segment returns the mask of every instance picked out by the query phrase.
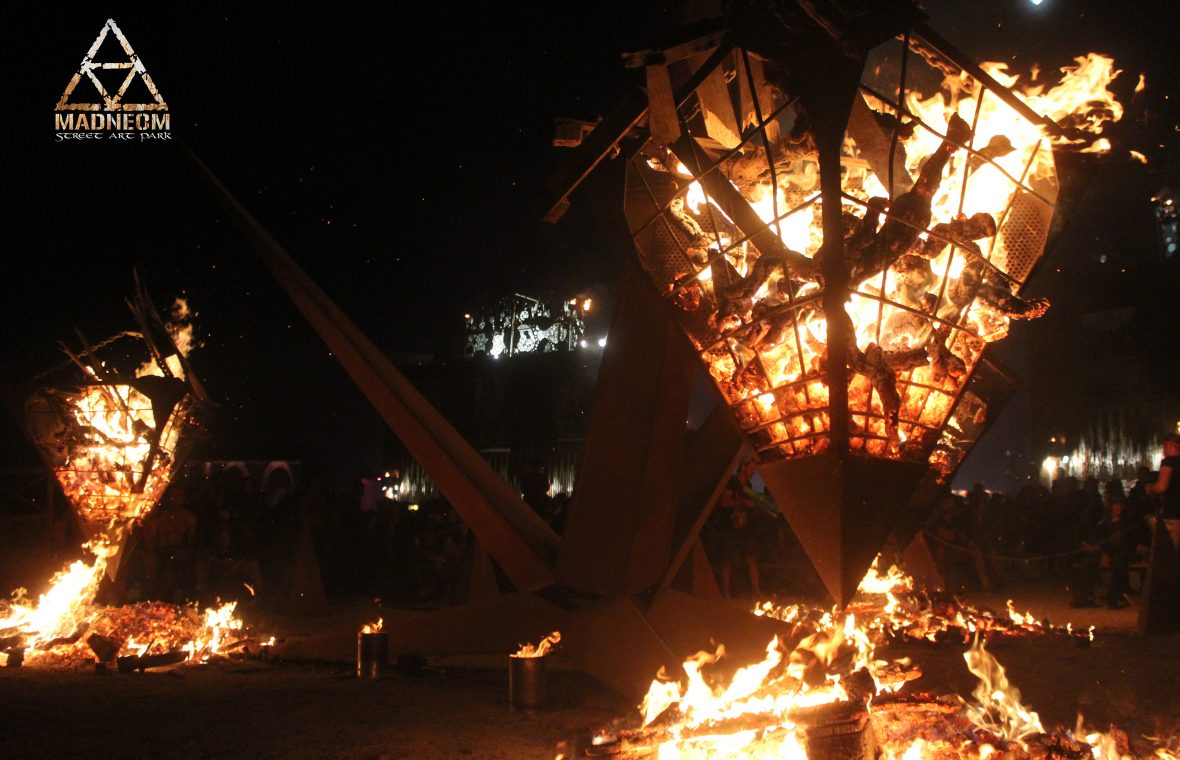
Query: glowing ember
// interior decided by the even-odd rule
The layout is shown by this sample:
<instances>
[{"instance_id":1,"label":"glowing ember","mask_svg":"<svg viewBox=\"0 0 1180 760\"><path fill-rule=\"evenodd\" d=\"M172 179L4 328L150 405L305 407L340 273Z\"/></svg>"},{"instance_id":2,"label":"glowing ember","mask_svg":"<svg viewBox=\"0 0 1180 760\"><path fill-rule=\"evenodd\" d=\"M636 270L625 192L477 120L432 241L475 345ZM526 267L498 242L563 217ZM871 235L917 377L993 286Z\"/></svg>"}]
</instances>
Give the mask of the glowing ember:
<instances>
[{"instance_id":1,"label":"glowing ember","mask_svg":"<svg viewBox=\"0 0 1180 760\"><path fill-rule=\"evenodd\" d=\"M519 650L509 656L520 658L533 658L546 656L552 651L561 640L561 632L555 631L542 639L536 646L527 643L520 645Z\"/></svg>"}]
</instances>

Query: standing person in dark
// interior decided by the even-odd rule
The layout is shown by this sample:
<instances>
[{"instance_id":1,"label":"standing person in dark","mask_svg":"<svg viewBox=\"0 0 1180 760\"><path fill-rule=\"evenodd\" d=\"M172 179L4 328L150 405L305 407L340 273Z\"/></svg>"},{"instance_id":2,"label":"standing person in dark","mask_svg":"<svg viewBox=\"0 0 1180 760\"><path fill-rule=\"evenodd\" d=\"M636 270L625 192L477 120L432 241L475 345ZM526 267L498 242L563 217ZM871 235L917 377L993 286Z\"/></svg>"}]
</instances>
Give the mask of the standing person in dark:
<instances>
[{"instance_id":1,"label":"standing person in dark","mask_svg":"<svg viewBox=\"0 0 1180 760\"><path fill-rule=\"evenodd\" d=\"M1180 483L1176 482L1180 465L1180 434L1172 433L1165 436L1163 440L1164 457L1161 463L1157 480L1144 488L1149 495L1162 495L1161 516L1167 525L1174 546L1180 551Z\"/></svg>"},{"instance_id":2,"label":"standing person in dark","mask_svg":"<svg viewBox=\"0 0 1180 760\"><path fill-rule=\"evenodd\" d=\"M1143 525L1138 521L1133 521L1127 516L1125 499L1113 496L1107 509L1108 513L1097 525L1097 534L1100 540L1100 565L1108 569L1109 577L1106 593L1106 604L1111 609L1119 609L1129 604L1128 596L1131 590L1129 575L1129 567L1141 554L1145 554L1150 537Z\"/></svg>"},{"instance_id":3,"label":"standing person in dark","mask_svg":"<svg viewBox=\"0 0 1180 760\"><path fill-rule=\"evenodd\" d=\"M721 582L723 596L730 597L733 565L740 559L744 559L748 571L752 593L757 597L761 597L760 576L757 553L758 545L754 517L757 506L751 495L747 493L750 481L757 467L757 462L752 458L747 458L740 463L736 472L730 479L720 497L718 506L723 510L725 517L720 531L722 549Z\"/></svg>"},{"instance_id":4,"label":"standing person in dark","mask_svg":"<svg viewBox=\"0 0 1180 760\"><path fill-rule=\"evenodd\" d=\"M551 485L549 474L542 459L538 458L533 458L527 471L520 476L520 487L524 501L539 515L547 519L549 515L549 492Z\"/></svg>"},{"instance_id":5,"label":"standing person in dark","mask_svg":"<svg viewBox=\"0 0 1180 760\"><path fill-rule=\"evenodd\" d=\"M1162 504L1155 527L1148 573L1140 609L1139 628L1143 633L1169 633L1180 631L1180 485L1177 481L1177 471L1180 467L1180 434L1170 433L1163 438L1164 457L1160 466L1158 479L1145 487L1148 496L1161 495Z\"/></svg>"}]
</instances>

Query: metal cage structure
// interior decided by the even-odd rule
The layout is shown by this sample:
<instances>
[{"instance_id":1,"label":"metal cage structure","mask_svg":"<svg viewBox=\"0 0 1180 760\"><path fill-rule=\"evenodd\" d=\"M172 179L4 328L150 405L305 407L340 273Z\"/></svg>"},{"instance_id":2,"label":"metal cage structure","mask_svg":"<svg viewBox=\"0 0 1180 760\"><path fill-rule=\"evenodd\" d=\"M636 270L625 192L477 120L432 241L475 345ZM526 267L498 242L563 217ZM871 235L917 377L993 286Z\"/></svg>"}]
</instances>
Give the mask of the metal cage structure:
<instances>
[{"instance_id":1,"label":"metal cage structure","mask_svg":"<svg viewBox=\"0 0 1180 760\"><path fill-rule=\"evenodd\" d=\"M191 419L193 402L187 397L165 410L133 385L120 383L86 385L77 390L43 389L38 391L25 407L30 426L38 431L35 438L70 503L83 521L102 526L114 520L134 520L144 517L164 493L177 466L181 434Z\"/></svg>"},{"instance_id":2,"label":"metal cage structure","mask_svg":"<svg viewBox=\"0 0 1180 760\"><path fill-rule=\"evenodd\" d=\"M830 197L821 190L819 156L805 104L789 88L790 77L773 62L742 48L727 52L705 76L687 59L669 68L669 75L703 81L675 110L680 136L666 146L651 136L629 162L626 211L642 267L664 295L762 462L823 453L832 446L833 415L847 418L847 451L879 458L926 462L948 474L966 453L947 422L982 415L978 398L959 411L962 393L987 344L1006 336L1010 319L1032 316L1044 307L1016 297L1044 248L1058 188L1051 147L1043 133L980 80L961 70L920 37L909 35L874 48L863 72L840 148L839 204L847 287L842 314L827 318L825 290L839 287L827 273L823 210ZM833 405L831 357L846 359L847 408ZM955 114L960 134L948 135L948 115Z\"/></svg>"},{"instance_id":3,"label":"metal cage structure","mask_svg":"<svg viewBox=\"0 0 1180 760\"><path fill-rule=\"evenodd\" d=\"M163 495L183 459L184 448L206 396L176 339L180 331L188 328L187 322L162 319L137 279L135 297L127 302L140 329L124 332L93 346L78 332L82 347L76 352L62 345L71 366L82 376L80 381L39 388L25 401L25 427L89 536L116 523L122 524L144 518ZM127 350L132 341L138 348Z\"/></svg>"}]
</instances>

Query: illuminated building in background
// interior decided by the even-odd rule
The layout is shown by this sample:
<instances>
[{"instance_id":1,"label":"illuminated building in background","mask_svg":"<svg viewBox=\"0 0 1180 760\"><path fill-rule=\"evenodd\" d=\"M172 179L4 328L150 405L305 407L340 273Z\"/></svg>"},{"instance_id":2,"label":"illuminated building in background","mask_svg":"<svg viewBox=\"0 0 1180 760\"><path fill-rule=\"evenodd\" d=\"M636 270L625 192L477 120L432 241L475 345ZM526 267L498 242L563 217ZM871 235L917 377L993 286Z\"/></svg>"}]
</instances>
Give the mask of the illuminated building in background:
<instances>
[{"instance_id":1,"label":"illuminated building in background","mask_svg":"<svg viewBox=\"0 0 1180 760\"><path fill-rule=\"evenodd\" d=\"M566 494L572 491L598 370L607 342L613 303L608 294L583 292L560 299L539 299L517 293L494 300L484 307L463 314L464 330L461 360L455 343L449 355L405 355L397 365L443 415L455 426L504 480L514 485L533 459L542 459L552 482L551 495ZM388 477L381 483L384 497L406 504L430 502L439 498L438 490L427 472L392 434L386 434L380 468L399 471L396 478Z\"/></svg>"},{"instance_id":2,"label":"illuminated building in background","mask_svg":"<svg viewBox=\"0 0 1180 760\"><path fill-rule=\"evenodd\" d=\"M468 359L483 357L498 359L524 354L575 350L585 343L585 316L593 307L592 299L584 296L571 298L555 305L519 293L500 299L490 306L464 315L465 323L464 357Z\"/></svg>"}]
</instances>

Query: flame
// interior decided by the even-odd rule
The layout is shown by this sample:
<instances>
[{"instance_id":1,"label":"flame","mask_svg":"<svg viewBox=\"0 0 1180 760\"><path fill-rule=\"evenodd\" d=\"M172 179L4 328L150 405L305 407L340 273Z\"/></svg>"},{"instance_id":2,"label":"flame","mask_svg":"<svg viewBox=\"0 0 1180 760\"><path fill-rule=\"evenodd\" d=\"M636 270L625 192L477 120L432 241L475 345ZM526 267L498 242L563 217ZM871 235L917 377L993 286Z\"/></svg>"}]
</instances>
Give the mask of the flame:
<instances>
[{"instance_id":1,"label":"flame","mask_svg":"<svg viewBox=\"0 0 1180 760\"><path fill-rule=\"evenodd\" d=\"M207 608L204 613L203 624L194 637L180 649L188 653L188 660L208 661L212 657L220 653L228 642L230 635L243 629L243 621L235 616L237 602L230 602L215 608Z\"/></svg>"},{"instance_id":2,"label":"flame","mask_svg":"<svg viewBox=\"0 0 1180 760\"><path fill-rule=\"evenodd\" d=\"M964 655L968 668L980 681L973 694L978 703L967 706L967 716L978 726L997 736L1017 743L1027 749L1026 739L1036 734L1044 734L1044 729L1037 713L1022 705L1020 691L1008 682L1004 667L987 651L983 640L979 637Z\"/></svg>"},{"instance_id":3,"label":"flame","mask_svg":"<svg viewBox=\"0 0 1180 760\"><path fill-rule=\"evenodd\" d=\"M89 621L93 614L91 603L107 566L107 559L117 551L117 543L101 537L83 546L94 554L94 561L89 564L83 560L76 560L51 577L49 590L39 596L35 605L24 599L23 588L17 591L8 605L7 614L0 618L0 631L17 631L25 635L24 647L35 649L55 640L71 636L74 631Z\"/></svg>"},{"instance_id":4,"label":"flame","mask_svg":"<svg viewBox=\"0 0 1180 760\"><path fill-rule=\"evenodd\" d=\"M188 357L192 349L198 347L199 343L195 339L193 320L197 314L191 310L187 298L177 297L169 310L168 319L164 323L164 328L175 345L180 357ZM171 376L184 380L185 376L182 363L175 353L163 358L164 366L160 365L154 358L147 361L136 371L136 377L153 376L166 376L165 367Z\"/></svg>"},{"instance_id":5,"label":"flame","mask_svg":"<svg viewBox=\"0 0 1180 760\"><path fill-rule=\"evenodd\" d=\"M896 603L901 595L920 595L911 578L895 566L881 574L879 557L864 579L849 612L823 611L800 604L781 606L762 601L754 613L792 623L794 644L777 635L770 641L761 660L738 668L729 680L718 680L715 672L728 655L723 644L685 659L680 678L661 669L639 707L641 723L636 729L604 728L594 735L595 747L621 741L637 757L653 750L658 758L807 758L808 726L819 706L864 704L883 759L889 760L923 760L927 758L1012 756L1016 745L1027 749L1029 740L1045 732L1037 713L1022 704L1020 694L978 636L964 656L968 669L980 679L972 700L949 701L928 696L896 695L903 684L921 674L909 659L885 661L877 651L899 618L937 618L945 614L927 604L923 612L887 613L880 607L882 596ZM952 613L958 624L995 635L1050 631L1009 604L1009 615L1001 618L963 606ZM1084 743L1096 759L1122 760L1116 731L1083 734L1080 723L1070 740ZM915 722L905 708L923 700L932 702L938 710ZM1162 748L1156 752L1159 758L1175 758ZM864 672L873 678L866 694ZM939 627L927 621L922 630Z\"/></svg>"},{"instance_id":6,"label":"flame","mask_svg":"<svg viewBox=\"0 0 1180 760\"><path fill-rule=\"evenodd\" d=\"M912 591L914 586L913 578L907 574L896 565L891 565L884 575L880 573L878 565L881 559L879 555L873 561L868 571L857 588L857 594L890 594L897 592Z\"/></svg>"},{"instance_id":7,"label":"flame","mask_svg":"<svg viewBox=\"0 0 1180 760\"><path fill-rule=\"evenodd\" d=\"M510 657L527 658L543 657L549 654L561 640L561 632L555 631L542 639L537 645L527 644L521 644L517 652L513 653Z\"/></svg>"},{"instance_id":8,"label":"flame","mask_svg":"<svg viewBox=\"0 0 1180 760\"><path fill-rule=\"evenodd\" d=\"M383 632L383 618L378 618L376 622L363 625L360 632L363 634L373 634Z\"/></svg>"}]
</instances>

